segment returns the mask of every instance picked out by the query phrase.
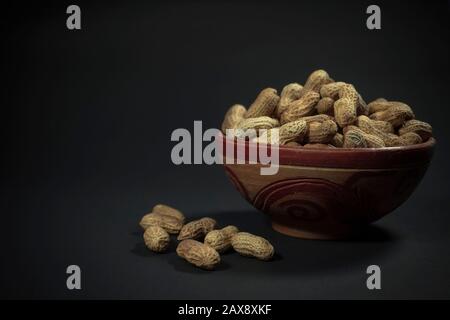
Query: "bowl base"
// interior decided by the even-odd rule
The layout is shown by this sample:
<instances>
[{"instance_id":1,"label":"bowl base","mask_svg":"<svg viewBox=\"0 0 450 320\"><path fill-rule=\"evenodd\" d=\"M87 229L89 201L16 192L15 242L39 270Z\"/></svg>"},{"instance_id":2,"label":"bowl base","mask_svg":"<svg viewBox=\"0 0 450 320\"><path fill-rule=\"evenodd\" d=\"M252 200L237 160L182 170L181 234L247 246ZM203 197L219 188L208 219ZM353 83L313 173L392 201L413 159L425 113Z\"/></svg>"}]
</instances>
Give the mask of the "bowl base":
<instances>
[{"instance_id":1,"label":"bowl base","mask_svg":"<svg viewBox=\"0 0 450 320\"><path fill-rule=\"evenodd\" d=\"M355 228L354 226L344 225L334 225L329 228L324 229L323 225L319 226L319 228L315 228L314 226L308 225L301 226L297 225L283 223L272 219L272 228L276 231L285 235L289 236L303 239L320 240L335 240L346 239L354 237L359 234L360 228Z\"/></svg>"}]
</instances>

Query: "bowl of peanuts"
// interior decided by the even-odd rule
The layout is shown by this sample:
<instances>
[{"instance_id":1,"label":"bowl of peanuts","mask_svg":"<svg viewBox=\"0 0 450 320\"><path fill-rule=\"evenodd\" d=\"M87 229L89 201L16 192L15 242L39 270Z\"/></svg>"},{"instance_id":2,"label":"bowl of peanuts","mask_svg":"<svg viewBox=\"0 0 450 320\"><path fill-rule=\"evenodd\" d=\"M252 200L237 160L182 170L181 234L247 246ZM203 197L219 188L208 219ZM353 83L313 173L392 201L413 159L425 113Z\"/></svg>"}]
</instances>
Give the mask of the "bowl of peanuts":
<instances>
[{"instance_id":1,"label":"bowl of peanuts","mask_svg":"<svg viewBox=\"0 0 450 320\"><path fill-rule=\"evenodd\" d=\"M270 88L262 90L248 109L238 103L230 107L222 124L222 134L218 137L225 170L230 180L242 196L257 209L269 215L273 228L277 231L290 236L308 239L340 239L350 237L364 231L366 226L393 211L408 199L423 177L431 161L436 140L432 136L432 127L428 123L416 119L413 110L406 103L379 98L369 103L365 102L352 84L334 81L325 70L316 70L307 79L304 85L293 83L286 85L278 96L277 90ZM270 159L277 161L276 172L262 175L262 168L267 168L269 164L263 161L262 155L274 155L275 151L277 156ZM250 155L257 155L255 160Z\"/></svg>"}]
</instances>

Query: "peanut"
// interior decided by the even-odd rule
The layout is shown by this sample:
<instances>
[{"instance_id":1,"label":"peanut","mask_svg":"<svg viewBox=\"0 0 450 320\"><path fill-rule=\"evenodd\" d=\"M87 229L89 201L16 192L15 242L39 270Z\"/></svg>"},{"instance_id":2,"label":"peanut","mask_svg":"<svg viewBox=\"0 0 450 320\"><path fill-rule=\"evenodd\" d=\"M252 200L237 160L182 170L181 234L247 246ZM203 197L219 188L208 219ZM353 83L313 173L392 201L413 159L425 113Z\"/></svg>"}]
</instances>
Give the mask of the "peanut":
<instances>
[{"instance_id":1,"label":"peanut","mask_svg":"<svg viewBox=\"0 0 450 320\"><path fill-rule=\"evenodd\" d=\"M334 104L334 114L337 122L341 128L342 128L355 122L357 117L357 109L359 102L359 96L352 84L344 84L341 88L339 92L340 97Z\"/></svg>"},{"instance_id":2,"label":"peanut","mask_svg":"<svg viewBox=\"0 0 450 320\"><path fill-rule=\"evenodd\" d=\"M369 115L369 110L368 106L362 97L358 93L358 99L357 114L360 115Z\"/></svg>"},{"instance_id":3,"label":"peanut","mask_svg":"<svg viewBox=\"0 0 450 320\"><path fill-rule=\"evenodd\" d=\"M394 133L394 129L391 123L390 123L386 121L377 120L373 120L369 118L366 117L370 122L373 127L383 132L388 133Z\"/></svg>"},{"instance_id":4,"label":"peanut","mask_svg":"<svg viewBox=\"0 0 450 320\"><path fill-rule=\"evenodd\" d=\"M169 246L170 241L170 237L167 231L162 228L158 226L149 226L145 231L143 236L145 244L150 251L158 252L162 252L166 251Z\"/></svg>"},{"instance_id":5,"label":"peanut","mask_svg":"<svg viewBox=\"0 0 450 320\"><path fill-rule=\"evenodd\" d=\"M288 105L295 100L299 99L303 86L297 83L292 83L287 85L283 88L283 89L280 95L280 99L276 109L276 116L279 118L282 112L285 111Z\"/></svg>"},{"instance_id":6,"label":"peanut","mask_svg":"<svg viewBox=\"0 0 450 320\"><path fill-rule=\"evenodd\" d=\"M216 222L213 218L205 217L198 220L192 221L184 225L180 231L177 240L192 239L198 239L204 236L209 232L214 229L216 225Z\"/></svg>"},{"instance_id":7,"label":"peanut","mask_svg":"<svg viewBox=\"0 0 450 320\"><path fill-rule=\"evenodd\" d=\"M333 138L332 138L330 142L333 146L338 147L343 147L344 142L344 138L343 134L340 133L336 133Z\"/></svg>"},{"instance_id":8,"label":"peanut","mask_svg":"<svg viewBox=\"0 0 450 320\"><path fill-rule=\"evenodd\" d=\"M326 144L332 140L335 135L337 131L337 126L335 122L331 120L327 120L322 122L311 122L308 127L305 138L308 143L319 143Z\"/></svg>"},{"instance_id":9,"label":"peanut","mask_svg":"<svg viewBox=\"0 0 450 320\"><path fill-rule=\"evenodd\" d=\"M395 103L387 101L387 100L383 98L379 98L373 101L368 104L369 111L369 115L370 114L380 111L384 111L391 107L391 106L395 105Z\"/></svg>"},{"instance_id":10,"label":"peanut","mask_svg":"<svg viewBox=\"0 0 450 320\"><path fill-rule=\"evenodd\" d=\"M400 136L400 140L402 145L412 145L422 143L423 140L422 139L420 135L414 132L407 132L401 135Z\"/></svg>"},{"instance_id":11,"label":"peanut","mask_svg":"<svg viewBox=\"0 0 450 320\"><path fill-rule=\"evenodd\" d=\"M195 240L187 239L180 242L177 247L176 251L179 256L187 261L192 264L200 268L208 270L213 270L220 262L220 255L216 250L209 246L205 244Z\"/></svg>"},{"instance_id":12,"label":"peanut","mask_svg":"<svg viewBox=\"0 0 450 320\"><path fill-rule=\"evenodd\" d=\"M415 118L414 114L409 106L403 103L399 102L388 102L392 105L390 107L382 111L378 111L370 114L370 118L374 120L380 120L389 122L396 128L404 124L405 121Z\"/></svg>"},{"instance_id":13,"label":"peanut","mask_svg":"<svg viewBox=\"0 0 450 320\"><path fill-rule=\"evenodd\" d=\"M320 92L321 96L331 98L332 100L336 100L339 99L339 92L343 85L344 87L345 83L346 82L331 82L333 83L326 84L321 87Z\"/></svg>"},{"instance_id":14,"label":"peanut","mask_svg":"<svg viewBox=\"0 0 450 320\"><path fill-rule=\"evenodd\" d=\"M408 120L410 121L406 121L404 125L399 129L399 133L401 136L409 132L413 132L419 135L423 141L427 141L432 135L432 129L431 125L425 122L417 120Z\"/></svg>"},{"instance_id":15,"label":"peanut","mask_svg":"<svg viewBox=\"0 0 450 320\"><path fill-rule=\"evenodd\" d=\"M273 113L278 103L280 98L277 94L277 90L270 88L266 88L260 92L256 99L250 106L245 115L245 118L255 118L265 116L271 116Z\"/></svg>"},{"instance_id":16,"label":"peanut","mask_svg":"<svg viewBox=\"0 0 450 320\"><path fill-rule=\"evenodd\" d=\"M280 119L282 124L297 120L302 117L310 115L314 112L314 108L320 98L320 96L317 92L313 91L308 91L299 99L294 101L288 105L285 111L281 115Z\"/></svg>"},{"instance_id":17,"label":"peanut","mask_svg":"<svg viewBox=\"0 0 450 320\"><path fill-rule=\"evenodd\" d=\"M279 125L279 121L277 119L271 118L267 116L264 116L260 117L243 119L238 125L238 128L244 131L244 132L249 129L255 129L253 130L264 129L269 129L280 126Z\"/></svg>"},{"instance_id":18,"label":"peanut","mask_svg":"<svg viewBox=\"0 0 450 320\"><path fill-rule=\"evenodd\" d=\"M333 108L334 104L334 100L332 98L328 97L322 97L318 102L316 106L316 109L319 114L333 114L334 110Z\"/></svg>"},{"instance_id":19,"label":"peanut","mask_svg":"<svg viewBox=\"0 0 450 320\"><path fill-rule=\"evenodd\" d=\"M231 248L231 239L233 235L239 232L238 228L231 225L219 230L212 230L205 236L204 243L210 246L220 253L226 252L227 250Z\"/></svg>"},{"instance_id":20,"label":"peanut","mask_svg":"<svg viewBox=\"0 0 450 320\"><path fill-rule=\"evenodd\" d=\"M185 218L184 214L180 211L174 208L167 205L162 204L158 204L153 207L152 212L158 214L166 216L169 216L177 219L182 223L180 224L184 224Z\"/></svg>"},{"instance_id":21,"label":"peanut","mask_svg":"<svg viewBox=\"0 0 450 320\"><path fill-rule=\"evenodd\" d=\"M302 120L309 124L313 122L323 122L327 120L333 120L334 118L328 115L322 114L318 114L316 115L308 116L300 118L297 120Z\"/></svg>"},{"instance_id":22,"label":"peanut","mask_svg":"<svg viewBox=\"0 0 450 320\"><path fill-rule=\"evenodd\" d=\"M400 141L398 136L394 134L384 132L376 128L373 124L373 120L372 120L366 116L359 116L357 120L357 124L360 129L366 133L373 135L375 135L382 139L386 147L390 147L397 146L401 145L401 141Z\"/></svg>"},{"instance_id":23,"label":"peanut","mask_svg":"<svg viewBox=\"0 0 450 320\"><path fill-rule=\"evenodd\" d=\"M279 135L280 145L284 145L290 142L303 140L304 137L307 131L307 125L306 121L302 120L296 120L298 121L293 121L285 124L281 126L279 131Z\"/></svg>"},{"instance_id":24,"label":"peanut","mask_svg":"<svg viewBox=\"0 0 450 320\"><path fill-rule=\"evenodd\" d=\"M279 98L275 89L267 88L260 93L251 107L244 115L244 107L234 107L237 111L229 111L221 128L234 127L234 137L247 139L252 142L295 147L316 148L351 147L377 148L402 146L427 141L432 135L432 129L429 124L416 120L413 111L407 104L397 101L389 101L383 98L379 98L367 104L352 84L342 82L336 82L323 70L316 70L310 74L304 86L296 83L287 84L282 90ZM411 132L420 136L420 141L415 134L404 135ZM265 128L266 132L257 132ZM303 130L306 122L306 131Z\"/></svg>"},{"instance_id":25,"label":"peanut","mask_svg":"<svg viewBox=\"0 0 450 320\"><path fill-rule=\"evenodd\" d=\"M344 142L343 147L346 148L367 148L367 144L366 139L365 139L363 134L359 131L353 130L349 130L344 133Z\"/></svg>"},{"instance_id":26,"label":"peanut","mask_svg":"<svg viewBox=\"0 0 450 320\"><path fill-rule=\"evenodd\" d=\"M366 142L367 147L370 148L380 148L385 147L385 145L384 140L379 137L376 135L367 133L355 126L351 125L343 129L345 134L349 130L358 132Z\"/></svg>"},{"instance_id":27,"label":"peanut","mask_svg":"<svg viewBox=\"0 0 450 320\"><path fill-rule=\"evenodd\" d=\"M234 250L240 254L244 256L253 257L265 261L269 260L273 257L274 253L274 249L270 242L263 238L246 232L239 232L232 237L231 243Z\"/></svg>"},{"instance_id":28,"label":"peanut","mask_svg":"<svg viewBox=\"0 0 450 320\"><path fill-rule=\"evenodd\" d=\"M246 111L245 107L239 104L235 104L228 109L221 127L222 132L225 133L227 129L236 129L238 124L243 119L246 112Z\"/></svg>"},{"instance_id":29,"label":"peanut","mask_svg":"<svg viewBox=\"0 0 450 320\"><path fill-rule=\"evenodd\" d=\"M311 73L306 81L301 93L301 96L304 96L307 92L312 91L319 93L322 86L330 83L333 82L333 81L325 70L319 70L315 71Z\"/></svg>"},{"instance_id":30,"label":"peanut","mask_svg":"<svg viewBox=\"0 0 450 320\"><path fill-rule=\"evenodd\" d=\"M183 222L176 218L170 216L154 213L150 213L143 216L140 222L140 225L144 230L151 226L159 226L166 230L168 233L175 234L179 233L183 226Z\"/></svg>"}]
</instances>

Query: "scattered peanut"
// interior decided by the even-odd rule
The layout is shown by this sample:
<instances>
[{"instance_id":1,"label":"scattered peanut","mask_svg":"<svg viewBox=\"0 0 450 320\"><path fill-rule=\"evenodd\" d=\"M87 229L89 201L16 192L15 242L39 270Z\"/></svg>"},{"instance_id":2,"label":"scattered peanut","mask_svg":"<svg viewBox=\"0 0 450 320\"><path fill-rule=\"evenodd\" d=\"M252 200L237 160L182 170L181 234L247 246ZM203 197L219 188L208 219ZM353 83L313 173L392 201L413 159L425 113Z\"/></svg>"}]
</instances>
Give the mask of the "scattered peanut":
<instances>
[{"instance_id":1,"label":"scattered peanut","mask_svg":"<svg viewBox=\"0 0 450 320\"><path fill-rule=\"evenodd\" d=\"M210 246L195 240L187 239L180 242L177 247L176 251L179 256L187 261L192 264L200 268L208 270L213 270L220 262L220 256L218 252Z\"/></svg>"},{"instance_id":2,"label":"scattered peanut","mask_svg":"<svg viewBox=\"0 0 450 320\"><path fill-rule=\"evenodd\" d=\"M221 260L219 252L224 253L233 247L238 252L243 255L255 257L262 260L269 260L273 255L274 250L272 245L266 240L260 237L239 231L237 227L230 225L219 230L213 230L216 225L216 220L206 217L188 223L182 227L178 237L179 243L176 249L176 254L195 266L208 270L212 270L219 264ZM152 213L146 215L141 219L140 224L145 230L143 235L144 243L149 250L156 252L164 252L169 248L170 240L169 229L172 233L176 233L172 224L176 222L178 228L185 219L184 215L179 210L163 204L159 204L154 206ZM205 236L204 243L194 240Z\"/></svg>"},{"instance_id":3,"label":"scattered peanut","mask_svg":"<svg viewBox=\"0 0 450 320\"><path fill-rule=\"evenodd\" d=\"M140 220L140 225L144 230L151 226L158 226L166 230L168 233L175 234L179 233L183 225L183 222L176 218L169 216L156 213L149 213L142 217L141 222Z\"/></svg>"},{"instance_id":4,"label":"scattered peanut","mask_svg":"<svg viewBox=\"0 0 450 320\"><path fill-rule=\"evenodd\" d=\"M192 221L184 225L180 231L177 240L191 239L198 239L206 235L206 234L214 229L217 223L213 218L205 217L198 220Z\"/></svg>"},{"instance_id":5,"label":"scattered peanut","mask_svg":"<svg viewBox=\"0 0 450 320\"><path fill-rule=\"evenodd\" d=\"M254 257L261 260L269 260L273 257L274 253L274 249L272 245L265 239L261 237L245 232L239 232L232 237L231 243L234 250L240 254L244 256Z\"/></svg>"},{"instance_id":6,"label":"scattered peanut","mask_svg":"<svg viewBox=\"0 0 450 320\"><path fill-rule=\"evenodd\" d=\"M170 241L170 237L167 231L162 228L158 226L149 226L145 231L143 236L145 244L149 249L155 252L162 252L166 251L169 245Z\"/></svg>"},{"instance_id":7,"label":"scattered peanut","mask_svg":"<svg viewBox=\"0 0 450 320\"><path fill-rule=\"evenodd\" d=\"M153 207L152 212L158 214L166 216L169 216L179 220L181 224L184 224L185 218L184 214L180 211L174 208L167 205L162 204L158 204Z\"/></svg>"},{"instance_id":8,"label":"scattered peanut","mask_svg":"<svg viewBox=\"0 0 450 320\"><path fill-rule=\"evenodd\" d=\"M219 230L212 230L205 236L204 243L210 246L220 253L226 252L227 250L231 248L231 239L233 235L239 232L238 228L231 225Z\"/></svg>"}]
</instances>

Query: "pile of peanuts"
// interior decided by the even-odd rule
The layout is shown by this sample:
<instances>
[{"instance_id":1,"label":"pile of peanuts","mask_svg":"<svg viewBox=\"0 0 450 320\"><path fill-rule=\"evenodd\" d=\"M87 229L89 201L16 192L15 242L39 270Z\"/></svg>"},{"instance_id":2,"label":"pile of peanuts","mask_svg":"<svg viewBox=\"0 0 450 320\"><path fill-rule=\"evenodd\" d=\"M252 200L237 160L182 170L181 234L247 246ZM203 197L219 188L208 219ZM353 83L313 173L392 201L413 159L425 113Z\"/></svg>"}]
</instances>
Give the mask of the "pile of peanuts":
<instances>
[{"instance_id":1,"label":"pile of peanuts","mask_svg":"<svg viewBox=\"0 0 450 320\"><path fill-rule=\"evenodd\" d=\"M143 216L139 224L145 230L143 236L145 244L150 251L157 252L164 252L168 250L171 241L170 234L177 235L178 245L176 251L177 255L192 264L200 268L208 270L213 270L221 261L220 254L224 253L232 249L243 256L252 257L264 261L270 260L274 254L274 247L264 238L245 232L240 232L238 228L232 225L227 226L221 229L216 229L218 223L210 217L205 217L185 223L185 215L180 211L167 205L162 204L158 204L153 207L152 212Z\"/></svg>"},{"instance_id":2,"label":"pile of peanuts","mask_svg":"<svg viewBox=\"0 0 450 320\"><path fill-rule=\"evenodd\" d=\"M413 111L407 104L397 101L389 101L383 98L379 98L367 104L352 84L334 81L325 70L315 70L307 79L304 86L297 83L292 83L285 86L279 96L276 89L268 88L261 91L254 102L246 109L243 105L237 104L230 107L226 114L221 128L224 133L235 137L249 139L254 142L309 148L376 148L405 146L417 144L427 141L432 135L432 127L428 123L416 120Z\"/></svg>"}]
</instances>

